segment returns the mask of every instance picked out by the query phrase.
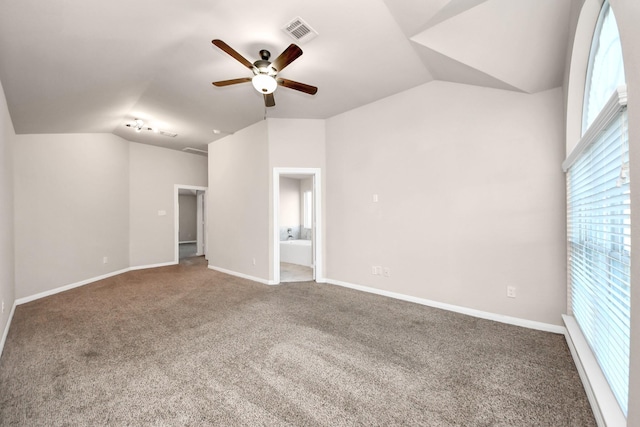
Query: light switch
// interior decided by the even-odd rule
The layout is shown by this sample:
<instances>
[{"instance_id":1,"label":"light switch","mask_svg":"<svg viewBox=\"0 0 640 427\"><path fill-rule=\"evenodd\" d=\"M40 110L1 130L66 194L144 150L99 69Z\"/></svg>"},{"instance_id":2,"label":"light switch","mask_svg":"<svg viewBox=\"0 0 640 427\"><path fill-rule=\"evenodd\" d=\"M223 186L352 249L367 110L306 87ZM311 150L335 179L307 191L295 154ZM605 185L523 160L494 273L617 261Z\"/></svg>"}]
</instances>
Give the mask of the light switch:
<instances>
[{"instance_id":1,"label":"light switch","mask_svg":"<svg viewBox=\"0 0 640 427\"><path fill-rule=\"evenodd\" d=\"M164 210L159 210L158 212L158 216L166 216L167 212Z\"/></svg>"}]
</instances>

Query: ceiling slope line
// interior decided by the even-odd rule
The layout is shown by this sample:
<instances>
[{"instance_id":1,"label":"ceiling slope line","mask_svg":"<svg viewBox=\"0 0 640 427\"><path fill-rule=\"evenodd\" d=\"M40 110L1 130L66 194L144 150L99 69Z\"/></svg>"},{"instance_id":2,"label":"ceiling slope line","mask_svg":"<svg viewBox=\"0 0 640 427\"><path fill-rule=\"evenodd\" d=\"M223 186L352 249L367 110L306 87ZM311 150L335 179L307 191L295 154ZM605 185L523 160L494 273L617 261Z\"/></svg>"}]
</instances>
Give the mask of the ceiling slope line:
<instances>
[{"instance_id":1,"label":"ceiling slope line","mask_svg":"<svg viewBox=\"0 0 640 427\"><path fill-rule=\"evenodd\" d=\"M519 93L530 94L530 93L494 76L458 60L444 53L435 50L414 41L414 45L425 65L430 63L430 70L435 79L438 80L470 85L510 91ZM442 63L446 62L446 73L440 73L435 69L438 62Z\"/></svg>"},{"instance_id":2,"label":"ceiling slope line","mask_svg":"<svg viewBox=\"0 0 640 427\"><path fill-rule=\"evenodd\" d=\"M451 0L448 4L443 7L439 12L428 20L423 27L420 28L414 35L414 36L456 16L466 12L490 0Z\"/></svg>"}]
</instances>

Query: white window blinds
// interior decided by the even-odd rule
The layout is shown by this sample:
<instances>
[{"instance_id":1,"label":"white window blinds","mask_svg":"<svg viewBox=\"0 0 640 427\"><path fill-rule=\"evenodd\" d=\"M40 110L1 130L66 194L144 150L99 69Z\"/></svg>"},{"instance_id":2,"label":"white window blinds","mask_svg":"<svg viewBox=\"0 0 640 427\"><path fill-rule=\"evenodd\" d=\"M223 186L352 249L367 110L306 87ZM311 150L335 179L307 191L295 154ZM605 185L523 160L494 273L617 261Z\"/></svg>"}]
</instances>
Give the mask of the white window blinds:
<instances>
[{"instance_id":1,"label":"white window blinds","mask_svg":"<svg viewBox=\"0 0 640 427\"><path fill-rule=\"evenodd\" d=\"M630 200L628 169L628 144L626 126L626 109L622 108L591 144L589 144L568 171L567 177L568 209L568 242L571 309L608 382L624 414L627 413L629 366L630 314Z\"/></svg>"},{"instance_id":2,"label":"white window blinds","mask_svg":"<svg viewBox=\"0 0 640 427\"><path fill-rule=\"evenodd\" d=\"M616 20L609 3L605 0L598 21L591 48L585 91L582 139L563 165L567 175L568 267L570 310L593 354L622 412L626 417L628 405L630 329L630 198L629 155L626 106L627 100L621 44Z\"/></svg>"}]
</instances>

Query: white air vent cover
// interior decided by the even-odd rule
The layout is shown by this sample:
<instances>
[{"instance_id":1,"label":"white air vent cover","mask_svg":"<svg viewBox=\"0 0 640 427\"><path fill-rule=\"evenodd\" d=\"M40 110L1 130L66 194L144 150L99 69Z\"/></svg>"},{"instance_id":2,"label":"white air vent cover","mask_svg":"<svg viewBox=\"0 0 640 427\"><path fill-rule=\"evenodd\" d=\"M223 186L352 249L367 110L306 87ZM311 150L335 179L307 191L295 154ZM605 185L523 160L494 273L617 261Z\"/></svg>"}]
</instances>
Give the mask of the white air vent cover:
<instances>
[{"instance_id":1,"label":"white air vent cover","mask_svg":"<svg viewBox=\"0 0 640 427\"><path fill-rule=\"evenodd\" d=\"M169 131L163 130L159 130L158 132L162 135L170 137L176 137L177 135L177 133L174 133Z\"/></svg>"},{"instance_id":2,"label":"white air vent cover","mask_svg":"<svg viewBox=\"0 0 640 427\"><path fill-rule=\"evenodd\" d=\"M291 36L295 40L302 44L307 42L311 40L317 36L318 32L312 28L300 17L296 17L283 27L282 28L283 31Z\"/></svg>"}]
</instances>

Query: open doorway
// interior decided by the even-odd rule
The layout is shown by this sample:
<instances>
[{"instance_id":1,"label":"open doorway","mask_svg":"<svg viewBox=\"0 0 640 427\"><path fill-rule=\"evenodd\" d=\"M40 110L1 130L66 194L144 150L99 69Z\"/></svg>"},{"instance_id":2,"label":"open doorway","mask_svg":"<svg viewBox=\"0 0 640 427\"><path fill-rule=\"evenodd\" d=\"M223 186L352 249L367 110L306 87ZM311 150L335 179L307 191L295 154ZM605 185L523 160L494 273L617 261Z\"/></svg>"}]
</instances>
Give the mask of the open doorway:
<instances>
[{"instance_id":1,"label":"open doorway","mask_svg":"<svg viewBox=\"0 0 640 427\"><path fill-rule=\"evenodd\" d=\"M312 168L275 168L273 179L273 205L274 209L273 218L273 255L273 273L274 283L319 280L322 276L321 268L322 238L320 230L321 195L320 188L320 169Z\"/></svg>"},{"instance_id":2,"label":"open doorway","mask_svg":"<svg viewBox=\"0 0 640 427\"><path fill-rule=\"evenodd\" d=\"M206 205L206 187L201 187L181 185L175 185L175 256L176 262L186 258L206 255L207 250L206 237L206 217L205 213Z\"/></svg>"}]
</instances>

